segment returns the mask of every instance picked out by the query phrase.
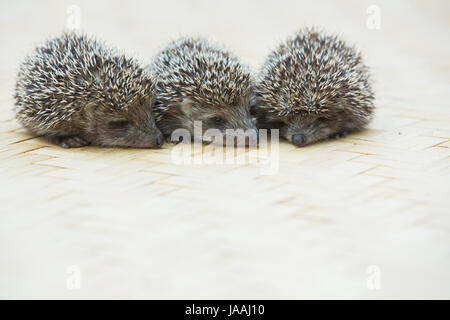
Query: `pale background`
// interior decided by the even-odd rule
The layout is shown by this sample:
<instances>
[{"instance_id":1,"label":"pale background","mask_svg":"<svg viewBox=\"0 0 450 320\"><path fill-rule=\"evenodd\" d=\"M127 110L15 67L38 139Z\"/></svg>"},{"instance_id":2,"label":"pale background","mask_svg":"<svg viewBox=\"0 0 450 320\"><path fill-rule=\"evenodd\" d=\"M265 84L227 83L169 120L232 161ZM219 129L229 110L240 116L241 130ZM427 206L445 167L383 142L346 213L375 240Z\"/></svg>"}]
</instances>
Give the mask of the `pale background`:
<instances>
[{"instance_id":1,"label":"pale background","mask_svg":"<svg viewBox=\"0 0 450 320\"><path fill-rule=\"evenodd\" d=\"M0 298L408 298L450 298L450 150L450 62L450 6L448 1L167 1L0 1ZM274 175L262 175L258 167L252 164L241 165L179 166L171 163L170 144L157 151L89 148L65 150L26 134L14 120L12 92L19 61L47 36L58 34L66 25L68 7L71 3L81 7L81 28L148 62L157 50L180 34L202 34L225 44L256 70L268 52L281 40L302 26L315 25L339 34L360 47L373 74L377 99L376 117L367 130L344 139L326 142L299 149L285 143L280 144L279 172ZM366 24L370 4L381 8L381 29L369 29ZM81 289L68 290L66 283L70 275L66 270L74 264L81 271Z\"/></svg>"}]
</instances>

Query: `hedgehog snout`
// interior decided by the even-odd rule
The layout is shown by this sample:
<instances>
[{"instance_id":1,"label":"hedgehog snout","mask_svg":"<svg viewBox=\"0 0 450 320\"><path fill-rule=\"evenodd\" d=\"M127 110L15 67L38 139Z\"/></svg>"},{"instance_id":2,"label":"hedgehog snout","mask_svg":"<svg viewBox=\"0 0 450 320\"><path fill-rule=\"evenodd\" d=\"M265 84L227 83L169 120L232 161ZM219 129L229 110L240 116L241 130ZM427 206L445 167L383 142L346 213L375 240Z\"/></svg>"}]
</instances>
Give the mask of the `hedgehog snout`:
<instances>
[{"instance_id":1,"label":"hedgehog snout","mask_svg":"<svg viewBox=\"0 0 450 320\"><path fill-rule=\"evenodd\" d=\"M295 133L297 134L293 134L291 138L291 142L295 145L301 147L299 146L304 146L306 144L307 140L305 135L300 133Z\"/></svg>"},{"instance_id":2,"label":"hedgehog snout","mask_svg":"<svg viewBox=\"0 0 450 320\"><path fill-rule=\"evenodd\" d=\"M162 134L158 135L155 139L155 144L157 147L161 147L163 144L164 138Z\"/></svg>"},{"instance_id":3,"label":"hedgehog snout","mask_svg":"<svg viewBox=\"0 0 450 320\"><path fill-rule=\"evenodd\" d=\"M140 148L161 148L163 144L164 138L162 134L157 134L159 135L150 135L144 138L138 139L135 143L131 143L132 148L133 147Z\"/></svg>"},{"instance_id":4,"label":"hedgehog snout","mask_svg":"<svg viewBox=\"0 0 450 320\"><path fill-rule=\"evenodd\" d=\"M145 140L144 145L143 147L154 148L161 148L163 144L164 140L164 138L163 134L158 131L160 133L154 134L152 134Z\"/></svg>"},{"instance_id":5,"label":"hedgehog snout","mask_svg":"<svg viewBox=\"0 0 450 320\"><path fill-rule=\"evenodd\" d=\"M164 138L160 130L154 125L152 120L152 122L145 122L145 125L136 125L130 129L127 133L127 139L130 146L140 148L160 148L163 144Z\"/></svg>"}]
</instances>

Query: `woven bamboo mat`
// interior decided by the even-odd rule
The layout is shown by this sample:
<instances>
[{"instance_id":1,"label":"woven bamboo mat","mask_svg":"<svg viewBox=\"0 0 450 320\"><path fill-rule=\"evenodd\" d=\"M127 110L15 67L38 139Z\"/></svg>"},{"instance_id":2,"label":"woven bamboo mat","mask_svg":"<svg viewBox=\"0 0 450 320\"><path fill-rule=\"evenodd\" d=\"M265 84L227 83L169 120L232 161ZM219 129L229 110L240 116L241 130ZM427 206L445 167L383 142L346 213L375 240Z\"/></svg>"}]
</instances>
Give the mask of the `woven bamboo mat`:
<instances>
[{"instance_id":1,"label":"woven bamboo mat","mask_svg":"<svg viewBox=\"0 0 450 320\"><path fill-rule=\"evenodd\" d=\"M450 13L448 2L433 2L433 6L418 2L342 2L256 1L243 3L239 1L211 2L207 1L109 2L70 1L29 3L0 3L1 31L0 90L0 298L450 298L450 108L449 45ZM160 46L180 33L205 34L227 44L256 69L269 49L299 26L314 24L338 32L361 47L375 79L377 114L368 129L345 138L298 149L284 142L279 145L278 171L274 174L262 174L259 165L249 162L229 164L176 165L171 157L173 146L167 144L160 150L112 149L91 147L66 150L29 135L14 121L12 90L19 60L47 35L57 33L64 26L69 4L80 6L82 27L148 61ZM381 10L380 29L370 29L366 24L368 7L374 4Z\"/></svg>"}]
</instances>

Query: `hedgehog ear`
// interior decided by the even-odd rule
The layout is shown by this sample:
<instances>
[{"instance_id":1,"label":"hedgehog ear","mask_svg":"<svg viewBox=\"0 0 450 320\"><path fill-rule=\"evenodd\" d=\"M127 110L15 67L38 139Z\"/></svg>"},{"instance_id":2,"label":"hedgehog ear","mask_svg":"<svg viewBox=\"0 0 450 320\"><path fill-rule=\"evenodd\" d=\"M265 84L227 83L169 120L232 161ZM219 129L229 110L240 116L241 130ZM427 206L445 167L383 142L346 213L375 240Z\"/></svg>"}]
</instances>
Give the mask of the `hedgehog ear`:
<instances>
[{"instance_id":1,"label":"hedgehog ear","mask_svg":"<svg viewBox=\"0 0 450 320\"><path fill-rule=\"evenodd\" d=\"M99 108L99 106L97 103L93 102L88 102L90 103L87 103L84 109L86 114L89 120L91 118L94 119L95 117L96 112Z\"/></svg>"},{"instance_id":2,"label":"hedgehog ear","mask_svg":"<svg viewBox=\"0 0 450 320\"><path fill-rule=\"evenodd\" d=\"M180 106L181 111L188 117L191 117L193 113L193 106L192 101L191 101L187 99L184 99Z\"/></svg>"},{"instance_id":3,"label":"hedgehog ear","mask_svg":"<svg viewBox=\"0 0 450 320\"><path fill-rule=\"evenodd\" d=\"M91 114L95 112L97 110L98 106L97 104L93 102L90 102L86 104L85 108L86 112L91 113Z\"/></svg>"}]
</instances>

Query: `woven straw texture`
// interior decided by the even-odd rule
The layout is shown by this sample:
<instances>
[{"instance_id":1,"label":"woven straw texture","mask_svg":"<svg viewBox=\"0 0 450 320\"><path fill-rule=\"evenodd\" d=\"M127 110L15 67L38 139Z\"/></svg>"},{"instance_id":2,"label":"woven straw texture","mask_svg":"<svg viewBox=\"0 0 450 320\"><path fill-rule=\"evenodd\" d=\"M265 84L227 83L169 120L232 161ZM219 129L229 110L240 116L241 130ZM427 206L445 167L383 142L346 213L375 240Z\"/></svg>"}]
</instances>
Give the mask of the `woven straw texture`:
<instances>
[{"instance_id":1,"label":"woven straw texture","mask_svg":"<svg viewBox=\"0 0 450 320\"><path fill-rule=\"evenodd\" d=\"M449 58L450 7L448 2L398 1L248 1L228 0L224 1L17 1L0 3L0 205L0 298L390 298L450 298L450 107L448 97L450 91ZM313 24L338 33L361 49L375 81L377 113L368 129L340 139L297 148L285 142L280 143L278 169L274 175L262 174L259 166L251 163L196 165L176 165L171 158L172 146L167 144L160 150L114 149L90 147L65 150L27 133L14 120L12 93L19 62L37 43L63 29L68 18L67 9L72 3L80 7L81 27L147 62L165 43L183 33L205 35L224 43L256 70L272 47L300 27ZM367 8L374 4L381 10L380 29L369 28ZM67 286L74 275L71 266L80 272L80 289Z\"/></svg>"}]
</instances>

